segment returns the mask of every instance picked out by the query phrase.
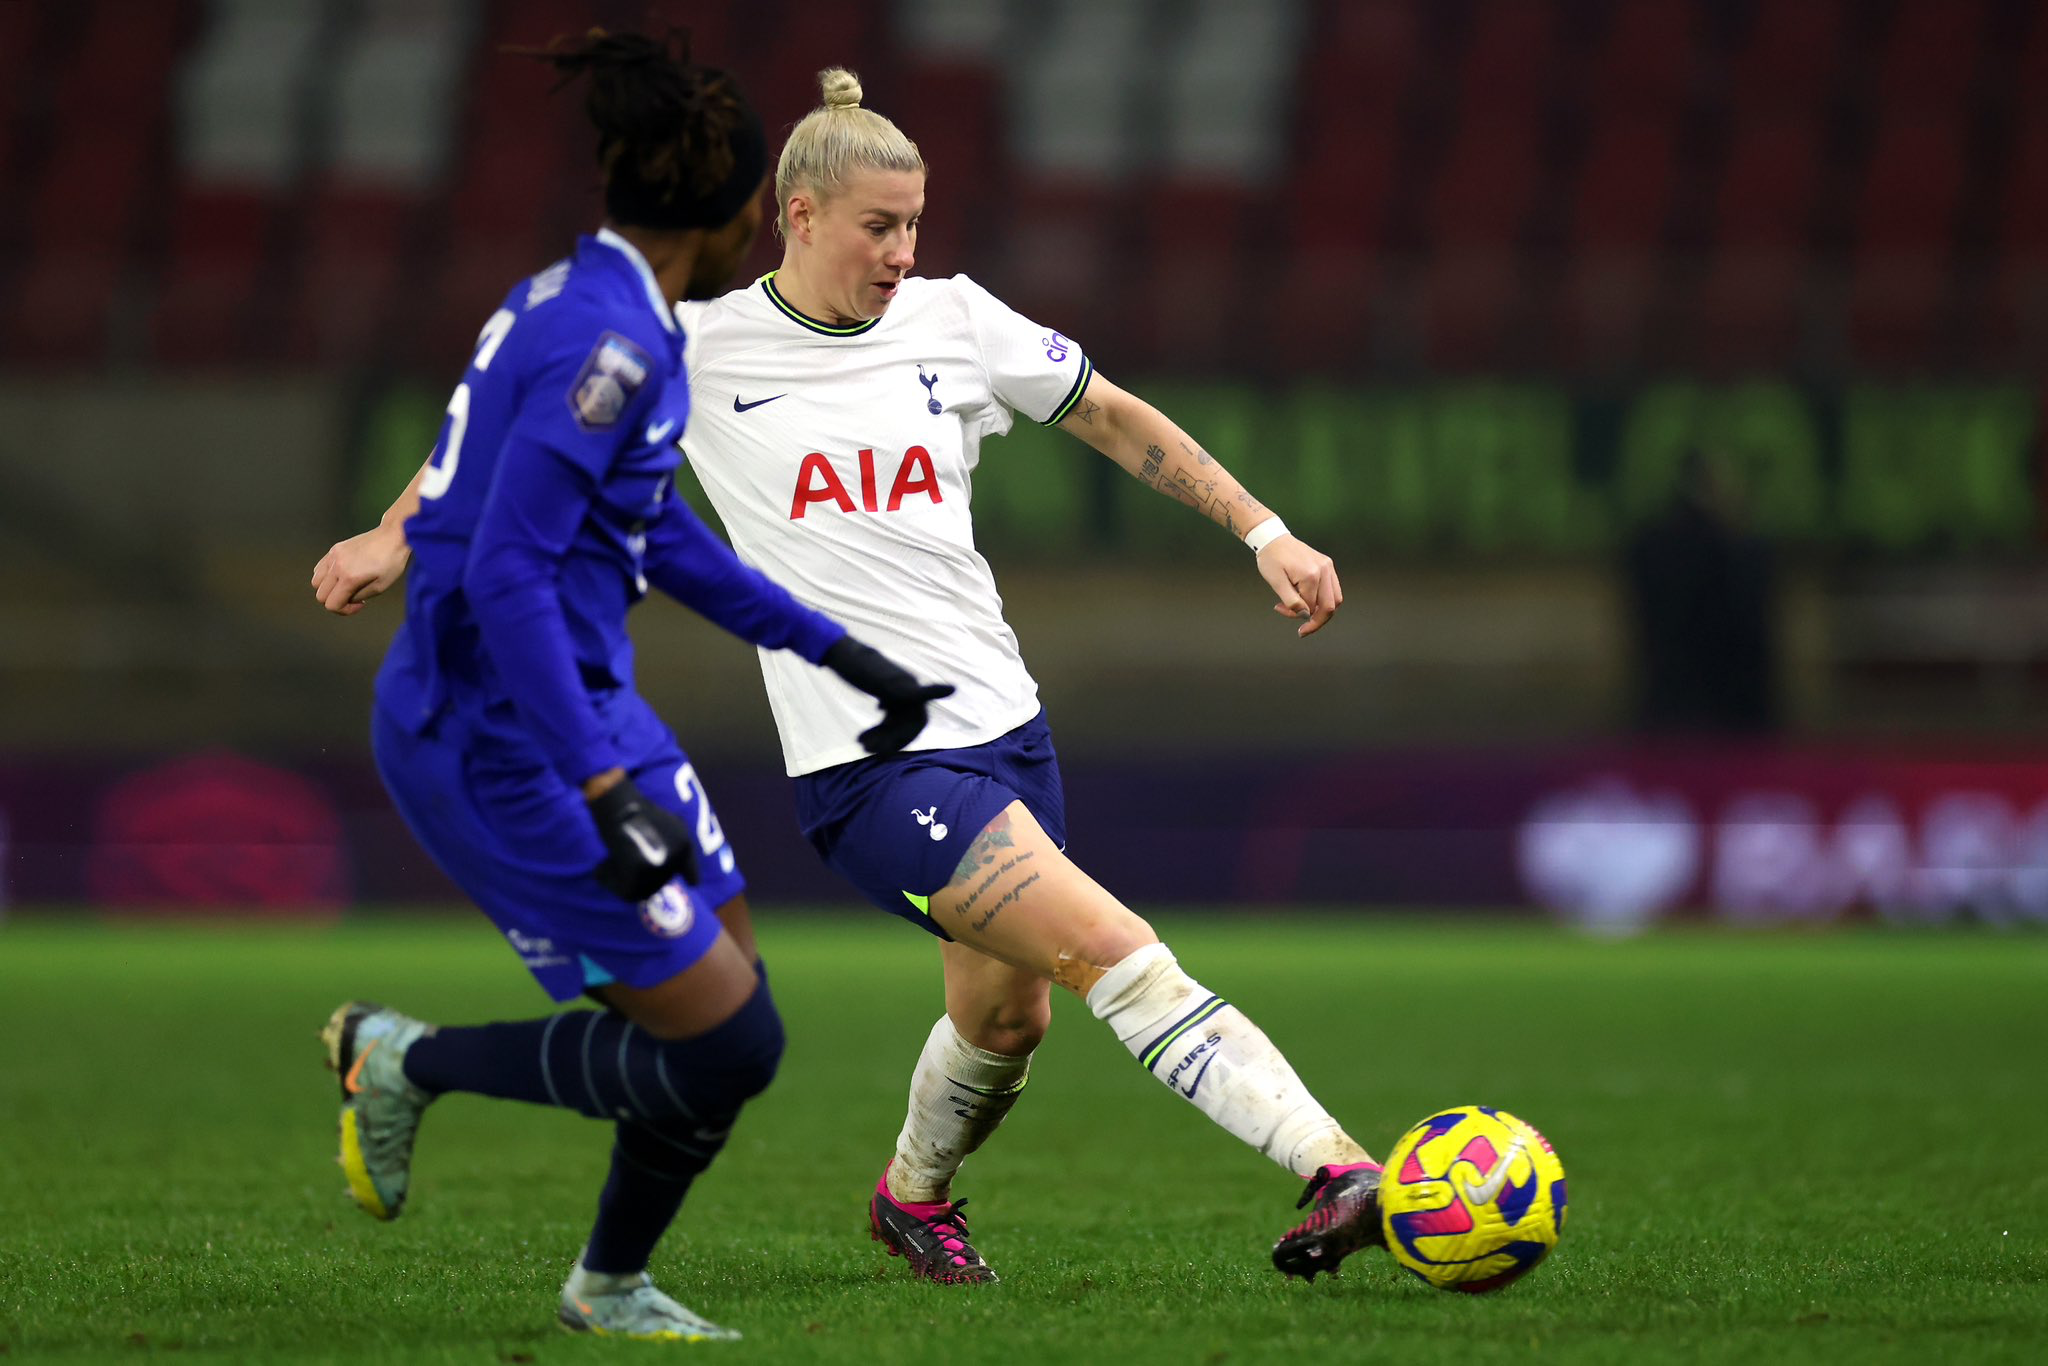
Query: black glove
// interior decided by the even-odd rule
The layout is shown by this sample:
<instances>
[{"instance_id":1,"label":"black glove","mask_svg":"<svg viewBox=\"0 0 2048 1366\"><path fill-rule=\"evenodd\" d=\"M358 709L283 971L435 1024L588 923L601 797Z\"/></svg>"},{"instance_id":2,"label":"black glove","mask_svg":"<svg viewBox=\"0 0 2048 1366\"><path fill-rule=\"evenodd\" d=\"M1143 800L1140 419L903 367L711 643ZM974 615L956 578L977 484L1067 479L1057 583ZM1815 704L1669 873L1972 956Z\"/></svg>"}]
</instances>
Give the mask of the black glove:
<instances>
[{"instance_id":1,"label":"black glove","mask_svg":"<svg viewBox=\"0 0 2048 1366\"><path fill-rule=\"evenodd\" d=\"M878 651L847 636L838 640L825 653L821 662L851 685L875 697L883 708L883 721L858 736L871 755L898 752L919 734L927 722L927 703L954 694L951 684L919 684L913 675Z\"/></svg>"},{"instance_id":2,"label":"black glove","mask_svg":"<svg viewBox=\"0 0 2048 1366\"><path fill-rule=\"evenodd\" d=\"M628 777L587 802L608 854L594 872L603 887L630 902L644 901L677 876L693 886L698 880L695 843L685 825L673 812L647 799Z\"/></svg>"}]
</instances>

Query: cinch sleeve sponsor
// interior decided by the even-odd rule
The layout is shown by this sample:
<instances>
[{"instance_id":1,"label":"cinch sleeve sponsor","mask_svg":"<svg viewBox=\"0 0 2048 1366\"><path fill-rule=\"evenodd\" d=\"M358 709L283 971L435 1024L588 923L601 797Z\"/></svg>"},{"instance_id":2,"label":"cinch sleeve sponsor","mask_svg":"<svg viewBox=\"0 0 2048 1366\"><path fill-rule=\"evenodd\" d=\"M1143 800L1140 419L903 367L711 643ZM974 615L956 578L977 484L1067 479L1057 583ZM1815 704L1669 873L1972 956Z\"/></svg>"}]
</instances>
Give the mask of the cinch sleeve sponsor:
<instances>
[{"instance_id":1,"label":"cinch sleeve sponsor","mask_svg":"<svg viewBox=\"0 0 2048 1366\"><path fill-rule=\"evenodd\" d=\"M975 327L994 398L1008 408L1047 425L1059 423L1077 405L1092 374L1092 365L1078 344L1056 330L1024 318L963 274L954 278Z\"/></svg>"}]
</instances>

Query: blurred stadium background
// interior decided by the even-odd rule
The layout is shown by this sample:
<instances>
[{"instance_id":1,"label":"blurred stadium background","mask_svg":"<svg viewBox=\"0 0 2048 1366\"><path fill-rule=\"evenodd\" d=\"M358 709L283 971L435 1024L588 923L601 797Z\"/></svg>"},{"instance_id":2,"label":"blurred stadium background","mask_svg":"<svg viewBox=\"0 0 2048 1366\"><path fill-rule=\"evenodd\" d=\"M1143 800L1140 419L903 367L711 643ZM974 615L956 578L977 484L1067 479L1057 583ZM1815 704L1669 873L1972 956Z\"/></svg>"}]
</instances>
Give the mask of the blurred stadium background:
<instances>
[{"instance_id":1,"label":"blurred stadium background","mask_svg":"<svg viewBox=\"0 0 2048 1366\"><path fill-rule=\"evenodd\" d=\"M2048 5L1998 0L668 0L704 60L733 68L778 130L814 104L817 68L850 64L933 168L919 270L972 274L1179 418L1342 568L1349 602L1332 630L1300 644L1274 618L1241 550L1057 433L1022 432L986 449L976 504L984 541L1063 740L1079 858L1130 900L1547 907L1616 926L1667 914L1773 919L2048 920L2048 596L2042 540L2042 364L2048 357ZM0 902L325 909L447 896L382 800L363 742L371 676L400 604L338 622L315 609L306 578L326 545L372 520L420 461L478 324L511 281L548 263L600 215L587 132L542 69L498 52L587 26L644 23L649 6L560 0L0 0ZM639 618L645 686L698 758L763 900L844 899L796 836L752 653L659 603Z\"/></svg>"}]
</instances>

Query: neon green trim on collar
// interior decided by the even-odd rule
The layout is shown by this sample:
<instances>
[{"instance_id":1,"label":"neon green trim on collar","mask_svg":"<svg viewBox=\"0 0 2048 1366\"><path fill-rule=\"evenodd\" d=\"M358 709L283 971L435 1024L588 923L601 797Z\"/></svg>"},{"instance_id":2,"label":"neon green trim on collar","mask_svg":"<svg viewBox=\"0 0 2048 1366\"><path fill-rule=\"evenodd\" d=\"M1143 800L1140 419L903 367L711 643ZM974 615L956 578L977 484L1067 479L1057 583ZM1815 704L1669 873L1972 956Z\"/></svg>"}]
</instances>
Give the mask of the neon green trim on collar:
<instances>
[{"instance_id":1,"label":"neon green trim on collar","mask_svg":"<svg viewBox=\"0 0 2048 1366\"><path fill-rule=\"evenodd\" d=\"M762 277L760 282L773 305L786 316L809 330L824 335L842 337L860 335L876 326L880 317L847 326L835 326L810 317L789 304L778 291L774 283L774 277L778 272L772 271Z\"/></svg>"}]
</instances>

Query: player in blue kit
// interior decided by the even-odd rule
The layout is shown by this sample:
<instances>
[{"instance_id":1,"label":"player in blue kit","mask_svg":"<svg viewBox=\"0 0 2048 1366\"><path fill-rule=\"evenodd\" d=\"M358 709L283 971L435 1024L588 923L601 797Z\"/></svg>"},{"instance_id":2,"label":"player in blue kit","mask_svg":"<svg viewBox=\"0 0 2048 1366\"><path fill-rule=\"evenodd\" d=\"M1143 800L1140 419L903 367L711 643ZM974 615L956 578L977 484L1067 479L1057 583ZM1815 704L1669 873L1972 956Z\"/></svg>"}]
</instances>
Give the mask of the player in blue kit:
<instances>
[{"instance_id":1,"label":"player in blue kit","mask_svg":"<svg viewBox=\"0 0 2048 1366\"><path fill-rule=\"evenodd\" d=\"M867 752L897 751L923 728L926 703L953 690L917 680L737 559L676 497L677 439L691 416L682 337L670 300L715 294L758 231L768 154L761 125L727 75L691 64L675 41L598 33L541 54L570 79L583 75L605 175L606 225L565 260L515 287L485 325L431 456L386 523L411 549L408 609L378 678L372 733L378 766L393 800L422 845L497 925L553 999L592 994L607 1008L463 1028L438 1028L368 1002L340 1006L323 1032L329 1063L342 1078L341 1159L355 1201L379 1219L396 1218L406 1199L412 1148L424 1110L439 1094L461 1091L571 1109L615 1124L612 1163L589 1240L561 1292L558 1319L570 1330L671 1341L734 1337L654 1288L645 1268L692 1182L720 1150L743 1103L770 1083L783 1046L782 1027L753 948L737 863L687 756L636 690L626 611L653 586L746 640L826 667L883 704L883 720L859 737ZM344 542L314 572L323 601L343 612L366 595Z\"/></svg>"}]
</instances>

